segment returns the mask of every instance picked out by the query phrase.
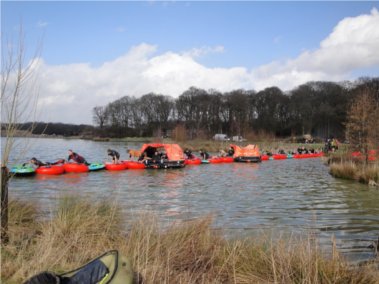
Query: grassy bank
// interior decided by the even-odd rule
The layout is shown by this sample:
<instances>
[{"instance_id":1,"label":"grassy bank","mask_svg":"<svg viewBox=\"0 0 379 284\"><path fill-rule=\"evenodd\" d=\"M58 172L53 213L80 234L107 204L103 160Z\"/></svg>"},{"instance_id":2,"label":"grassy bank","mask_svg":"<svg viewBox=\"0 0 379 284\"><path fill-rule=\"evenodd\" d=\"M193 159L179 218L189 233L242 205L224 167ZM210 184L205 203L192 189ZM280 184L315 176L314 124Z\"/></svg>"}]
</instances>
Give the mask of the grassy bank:
<instances>
[{"instance_id":1,"label":"grassy bank","mask_svg":"<svg viewBox=\"0 0 379 284\"><path fill-rule=\"evenodd\" d=\"M330 163L330 172L334 177L347 179L354 180L367 184L374 185L378 186L379 182L379 167L378 163L374 163L366 165L362 163L357 163L351 160L349 161L334 162Z\"/></svg>"},{"instance_id":2,"label":"grassy bank","mask_svg":"<svg viewBox=\"0 0 379 284\"><path fill-rule=\"evenodd\" d=\"M163 229L159 227L156 219L152 216L142 216L136 220L132 218L123 218L119 208L110 202L91 203L87 200L75 197L68 197L61 200L49 219L39 218L41 211L37 205L26 202L14 201L10 203L10 222L9 226L10 244L1 248L2 264L1 276L3 283L19 283L38 272L45 270L63 272L80 266L95 257L110 249L117 249L132 260L134 268L143 278L146 283L376 283L379 276L378 272L368 267L351 267L341 259L335 250L329 258L322 255L314 238L271 241L267 237L228 240L211 229L212 218L208 217L189 222L173 224Z\"/></svg>"},{"instance_id":3,"label":"grassy bank","mask_svg":"<svg viewBox=\"0 0 379 284\"><path fill-rule=\"evenodd\" d=\"M367 164L363 159L359 159L352 157L348 151L339 151L335 153L332 153L328 156L324 158L326 163L330 166L330 174L336 178L340 178L359 181L359 182L372 185L379 186L379 161L369 161Z\"/></svg>"}]
</instances>

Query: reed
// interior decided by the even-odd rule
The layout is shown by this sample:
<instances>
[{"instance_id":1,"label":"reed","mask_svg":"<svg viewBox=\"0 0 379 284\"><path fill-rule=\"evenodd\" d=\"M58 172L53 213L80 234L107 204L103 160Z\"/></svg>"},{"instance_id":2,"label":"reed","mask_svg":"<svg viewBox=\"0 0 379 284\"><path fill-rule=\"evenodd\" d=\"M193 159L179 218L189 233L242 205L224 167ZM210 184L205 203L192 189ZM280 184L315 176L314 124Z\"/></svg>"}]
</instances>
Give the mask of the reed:
<instances>
[{"instance_id":1,"label":"reed","mask_svg":"<svg viewBox=\"0 0 379 284\"><path fill-rule=\"evenodd\" d=\"M220 231L212 229L212 217L208 216L187 222L174 222L162 228L155 216L146 214L136 219L122 214L118 206L107 201L97 202L77 197L65 197L59 200L57 207L49 216L38 217L41 213L37 206L29 203L11 202L10 243L1 249L2 265L1 275L3 283L19 283L38 272L46 270L57 272L67 271L82 265L91 259L110 249L117 249L131 259L135 270L143 277L144 283L378 283L379 272L369 267L351 267L335 252L329 257L324 255L318 247L317 241L311 235L305 239L291 238L274 240L264 235L242 239L226 239Z\"/></svg>"},{"instance_id":2,"label":"reed","mask_svg":"<svg viewBox=\"0 0 379 284\"><path fill-rule=\"evenodd\" d=\"M342 161L340 162L332 162L330 165L330 172L334 177L354 180L357 179L358 166L352 161Z\"/></svg>"},{"instance_id":3,"label":"reed","mask_svg":"<svg viewBox=\"0 0 379 284\"><path fill-rule=\"evenodd\" d=\"M339 159L333 158L333 160L329 160L330 166L330 172L334 177L353 180L356 180L362 183L369 184L377 185L379 182L379 165L377 162L366 164L360 161L355 161L352 159Z\"/></svg>"}]
</instances>

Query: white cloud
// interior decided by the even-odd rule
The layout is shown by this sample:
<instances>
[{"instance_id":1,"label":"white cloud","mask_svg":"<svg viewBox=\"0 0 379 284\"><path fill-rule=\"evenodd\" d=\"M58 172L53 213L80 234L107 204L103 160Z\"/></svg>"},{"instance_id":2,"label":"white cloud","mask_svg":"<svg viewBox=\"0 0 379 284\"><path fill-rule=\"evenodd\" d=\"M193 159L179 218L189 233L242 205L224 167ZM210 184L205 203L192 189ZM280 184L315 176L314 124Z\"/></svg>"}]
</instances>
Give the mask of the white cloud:
<instances>
[{"instance_id":1,"label":"white cloud","mask_svg":"<svg viewBox=\"0 0 379 284\"><path fill-rule=\"evenodd\" d=\"M260 67L253 71L254 76L257 88L262 88L268 85L273 84L285 89L291 88L309 80L339 80L348 79L350 73L357 69L379 66L379 14L376 8L373 8L370 14L357 16L352 18L346 18L339 22L330 35L320 43L320 47L314 51L303 51L297 58L288 60L283 62L274 62Z\"/></svg>"},{"instance_id":2,"label":"white cloud","mask_svg":"<svg viewBox=\"0 0 379 284\"><path fill-rule=\"evenodd\" d=\"M243 67L223 68L209 68L199 63L196 59L207 54L217 52L224 52L224 46L194 48L188 52L176 53L172 52L158 53L156 46L143 43L133 47L125 54L96 68L83 63L55 66L51 66L40 60L38 64L40 83L40 92L41 120L77 123L91 123L92 116L91 112L93 107L99 105L105 105L111 101L126 95L138 97L150 92L160 93L177 97L191 86L207 89L214 88L224 92L239 88L259 90L271 86L277 86L284 90L290 89L300 84L313 80L342 80L349 79L350 74L361 68L379 67L379 12L374 8L370 14L344 19L338 23L329 36L324 39L316 50L310 51L302 51L298 57L282 61L272 62L252 70Z\"/></svg>"},{"instance_id":3,"label":"white cloud","mask_svg":"<svg viewBox=\"0 0 379 284\"><path fill-rule=\"evenodd\" d=\"M211 53L223 53L224 51L224 47L220 45L214 47L204 46L200 48L194 48L188 51L182 53L183 55L188 56L194 58L204 56Z\"/></svg>"}]
</instances>

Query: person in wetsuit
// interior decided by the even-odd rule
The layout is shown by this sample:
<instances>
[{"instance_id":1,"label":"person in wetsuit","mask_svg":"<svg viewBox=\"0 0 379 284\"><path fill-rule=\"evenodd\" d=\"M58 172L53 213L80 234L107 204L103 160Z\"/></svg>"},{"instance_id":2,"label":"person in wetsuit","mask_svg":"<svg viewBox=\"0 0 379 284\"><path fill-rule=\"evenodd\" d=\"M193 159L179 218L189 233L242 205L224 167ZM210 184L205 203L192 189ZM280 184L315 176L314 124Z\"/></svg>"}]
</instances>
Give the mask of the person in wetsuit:
<instances>
[{"instance_id":1,"label":"person in wetsuit","mask_svg":"<svg viewBox=\"0 0 379 284\"><path fill-rule=\"evenodd\" d=\"M111 149L109 149L107 150L108 156L111 156L112 158L113 164L115 164L119 162L120 155L119 152L116 151Z\"/></svg>"},{"instance_id":2,"label":"person in wetsuit","mask_svg":"<svg viewBox=\"0 0 379 284\"><path fill-rule=\"evenodd\" d=\"M187 148L188 149L185 149L184 153L187 157L187 159L191 159L195 158L194 155L193 155L191 150Z\"/></svg>"},{"instance_id":3,"label":"person in wetsuit","mask_svg":"<svg viewBox=\"0 0 379 284\"><path fill-rule=\"evenodd\" d=\"M228 151L228 154L226 154L230 157L232 157L233 156L235 152L233 147L230 147Z\"/></svg>"},{"instance_id":4,"label":"person in wetsuit","mask_svg":"<svg viewBox=\"0 0 379 284\"><path fill-rule=\"evenodd\" d=\"M31 164L37 167L37 168L39 167L48 165L48 163L43 163L43 162L39 160L34 157L28 162Z\"/></svg>"},{"instance_id":5,"label":"person in wetsuit","mask_svg":"<svg viewBox=\"0 0 379 284\"><path fill-rule=\"evenodd\" d=\"M44 166L50 166L54 165L63 164L65 163L65 161L64 159L60 159L55 162L43 162L34 157L29 161L29 163L38 168ZM26 163L22 164L24 165L28 164Z\"/></svg>"},{"instance_id":6,"label":"person in wetsuit","mask_svg":"<svg viewBox=\"0 0 379 284\"><path fill-rule=\"evenodd\" d=\"M145 165L149 165L151 162L151 158L149 157L148 156L146 152L146 151L142 153L138 159L139 162L143 162Z\"/></svg>"},{"instance_id":7,"label":"person in wetsuit","mask_svg":"<svg viewBox=\"0 0 379 284\"><path fill-rule=\"evenodd\" d=\"M203 160L205 160L209 159L210 155L204 150L200 150L200 152L199 153Z\"/></svg>"},{"instance_id":8,"label":"person in wetsuit","mask_svg":"<svg viewBox=\"0 0 379 284\"><path fill-rule=\"evenodd\" d=\"M70 161L71 160L75 162L76 163L80 164L84 164L88 165L87 160L86 162L85 158L78 154L74 152L70 149L71 150L68 150L69 155L67 161Z\"/></svg>"}]
</instances>

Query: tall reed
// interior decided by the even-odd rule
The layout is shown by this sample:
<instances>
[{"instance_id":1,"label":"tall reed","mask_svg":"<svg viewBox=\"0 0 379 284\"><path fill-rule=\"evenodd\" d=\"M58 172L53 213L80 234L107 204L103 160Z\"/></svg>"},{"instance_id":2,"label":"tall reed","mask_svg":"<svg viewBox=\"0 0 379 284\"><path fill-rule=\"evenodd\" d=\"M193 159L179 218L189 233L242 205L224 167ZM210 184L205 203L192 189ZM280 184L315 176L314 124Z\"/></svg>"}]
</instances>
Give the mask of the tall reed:
<instances>
[{"instance_id":1,"label":"tall reed","mask_svg":"<svg viewBox=\"0 0 379 284\"><path fill-rule=\"evenodd\" d=\"M312 235L304 239L295 238L274 240L265 236L236 239L226 239L220 231L212 229L212 217L208 216L187 222L175 222L164 228L159 225L159 220L153 215L145 214L136 219L132 216L126 216L118 206L109 201L93 202L89 199L77 197L63 197L49 217L38 218L41 212L37 206L28 202L11 202L10 243L1 249L2 265L1 275L3 283L19 283L38 272L46 270L61 272L78 267L95 257L110 249L117 249L132 260L134 270L142 276L145 283L378 283L379 272L367 267L351 267L335 252L329 257L323 255Z\"/></svg>"}]
</instances>

